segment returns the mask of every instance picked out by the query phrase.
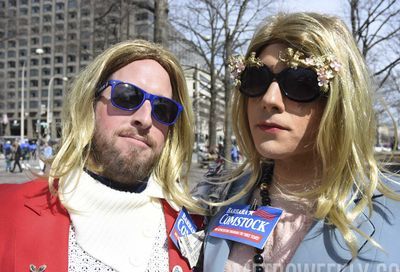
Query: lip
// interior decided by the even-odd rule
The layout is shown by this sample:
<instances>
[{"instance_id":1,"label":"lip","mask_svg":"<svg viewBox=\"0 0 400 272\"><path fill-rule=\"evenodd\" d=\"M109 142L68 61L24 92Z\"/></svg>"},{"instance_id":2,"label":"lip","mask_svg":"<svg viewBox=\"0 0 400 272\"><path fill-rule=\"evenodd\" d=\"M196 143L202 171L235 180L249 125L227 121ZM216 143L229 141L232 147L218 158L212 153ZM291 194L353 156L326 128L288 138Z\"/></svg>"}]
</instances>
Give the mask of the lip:
<instances>
[{"instance_id":1,"label":"lip","mask_svg":"<svg viewBox=\"0 0 400 272\"><path fill-rule=\"evenodd\" d=\"M120 134L119 137L123 138L133 143L141 145L148 147L150 147L150 145L148 141L147 141L145 137L141 137L141 136L134 134L136 135L130 134Z\"/></svg>"},{"instance_id":2,"label":"lip","mask_svg":"<svg viewBox=\"0 0 400 272\"><path fill-rule=\"evenodd\" d=\"M257 127L263 131L268 132L272 132L270 133L282 131L284 130L288 130L289 129L279 124L271 122L262 122L257 124Z\"/></svg>"}]
</instances>

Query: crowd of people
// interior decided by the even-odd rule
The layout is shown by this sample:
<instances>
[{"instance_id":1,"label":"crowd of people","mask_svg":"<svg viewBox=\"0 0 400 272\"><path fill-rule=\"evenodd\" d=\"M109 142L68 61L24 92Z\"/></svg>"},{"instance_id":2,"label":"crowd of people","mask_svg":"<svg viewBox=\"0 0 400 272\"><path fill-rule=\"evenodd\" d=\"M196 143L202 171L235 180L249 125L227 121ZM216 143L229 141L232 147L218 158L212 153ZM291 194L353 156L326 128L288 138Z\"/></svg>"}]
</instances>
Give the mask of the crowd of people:
<instances>
[{"instance_id":1,"label":"crowd of people","mask_svg":"<svg viewBox=\"0 0 400 272\"><path fill-rule=\"evenodd\" d=\"M28 141L22 141L18 139L13 140L7 140L3 143L0 144L0 154L4 157L5 165L5 171L8 172L15 173L16 170L19 170L19 172L23 172L24 169L29 169L31 162L38 162L40 171L45 172L45 160L50 159L53 154L53 150L52 145L47 142L49 141L38 141L34 140ZM37 142L40 142L38 147Z\"/></svg>"},{"instance_id":2,"label":"crowd of people","mask_svg":"<svg viewBox=\"0 0 400 272\"><path fill-rule=\"evenodd\" d=\"M49 168L35 180L22 184L0 184L0 268L5 271L144 271L205 271L209 272L236 271L309 271L316 267L324 271L400 271L400 252L395 238L400 230L400 187L397 175L383 172L374 155L375 131L375 117L372 100L374 86L364 60L349 30L339 18L319 13L289 13L266 18L255 33L244 56L235 56L230 61L235 87L233 91L231 117L236 141L231 151L231 160L238 163L236 168L201 181L188 181L194 140L193 113L183 71L176 57L159 45L141 40L128 40L112 46L99 55L75 79L63 104L62 137L55 154L45 144L44 149L48 156ZM23 154L21 144L14 143L14 158ZM221 158L222 145L213 155Z\"/></svg>"}]
</instances>

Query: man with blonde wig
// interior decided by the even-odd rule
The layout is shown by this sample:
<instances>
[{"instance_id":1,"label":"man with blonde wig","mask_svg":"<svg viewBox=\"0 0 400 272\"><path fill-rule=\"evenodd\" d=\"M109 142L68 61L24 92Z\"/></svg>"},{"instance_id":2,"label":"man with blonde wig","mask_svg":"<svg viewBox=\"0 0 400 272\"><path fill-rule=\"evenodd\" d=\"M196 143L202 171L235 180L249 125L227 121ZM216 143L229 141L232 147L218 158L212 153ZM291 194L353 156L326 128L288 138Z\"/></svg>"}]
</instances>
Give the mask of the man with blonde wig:
<instances>
[{"instance_id":1,"label":"man with blonde wig","mask_svg":"<svg viewBox=\"0 0 400 272\"><path fill-rule=\"evenodd\" d=\"M342 20L333 16L315 13L277 14L266 19L254 34L245 56L233 58L231 63L236 87L233 92L232 113L234 131L240 150L246 159L235 175L229 191L217 206L225 206L210 222L204 248L204 267L207 272L235 271L399 271L400 250L396 238L400 230L400 188L394 177L383 172L374 154L376 127L372 100L373 96L373 84L365 62L350 32ZM242 228L240 232L267 239L263 244L250 243L246 237L239 241L219 234L223 230L235 227L220 218L233 218L226 210L240 210L240 215L249 213L248 221L266 219L269 226L273 225L271 232ZM249 211L248 204L255 210L254 202L260 207L255 211Z\"/></svg>"},{"instance_id":2,"label":"man with blonde wig","mask_svg":"<svg viewBox=\"0 0 400 272\"><path fill-rule=\"evenodd\" d=\"M189 271L187 264L168 237L178 210L184 205L191 212L202 212L187 194L187 180L180 177L185 168L189 170L193 140L192 112L182 69L175 57L161 47L149 42L138 40L116 44L101 54L77 76L64 102L62 121L62 138L57 153L50 161L51 165L48 180L42 178L20 185L0 185L0 200L2 204L0 210L0 266L2 271L161 271Z\"/></svg>"}]
</instances>

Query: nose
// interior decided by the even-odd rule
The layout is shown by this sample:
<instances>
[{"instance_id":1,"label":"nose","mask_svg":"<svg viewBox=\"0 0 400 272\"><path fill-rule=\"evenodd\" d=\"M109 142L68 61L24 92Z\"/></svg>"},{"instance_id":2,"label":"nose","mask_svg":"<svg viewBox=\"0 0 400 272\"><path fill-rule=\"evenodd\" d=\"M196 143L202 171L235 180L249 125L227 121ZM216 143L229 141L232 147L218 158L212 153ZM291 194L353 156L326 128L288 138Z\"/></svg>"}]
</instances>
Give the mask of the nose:
<instances>
[{"instance_id":1,"label":"nose","mask_svg":"<svg viewBox=\"0 0 400 272\"><path fill-rule=\"evenodd\" d=\"M145 100L141 107L132 113L131 118L131 125L143 129L147 129L151 127L152 125L152 108L151 104L149 100Z\"/></svg>"},{"instance_id":2,"label":"nose","mask_svg":"<svg viewBox=\"0 0 400 272\"><path fill-rule=\"evenodd\" d=\"M274 81L268 86L268 87L267 91L265 93L262 98L262 103L264 110L268 111L269 112L278 112L280 113L284 111L285 107L283 99L284 99L283 95L280 89L278 82Z\"/></svg>"}]
</instances>

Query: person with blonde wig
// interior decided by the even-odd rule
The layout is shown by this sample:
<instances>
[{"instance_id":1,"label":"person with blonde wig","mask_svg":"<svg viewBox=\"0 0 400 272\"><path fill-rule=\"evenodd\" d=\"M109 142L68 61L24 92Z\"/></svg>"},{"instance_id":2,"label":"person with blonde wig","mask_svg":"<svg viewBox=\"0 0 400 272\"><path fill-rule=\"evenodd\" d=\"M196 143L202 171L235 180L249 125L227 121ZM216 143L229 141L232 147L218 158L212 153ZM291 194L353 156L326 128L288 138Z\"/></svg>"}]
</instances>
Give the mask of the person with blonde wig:
<instances>
[{"instance_id":1,"label":"person with blonde wig","mask_svg":"<svg viewBox=\"0 0 400 272\"><path fill-rule=\"evenodd\" d=\"M134 40L119 43L104 51L76 77L64 101L63 107L61 140L58 151L51 160L48 180L42 178L23 184L6 184L0 186L0 268L4 271L169 271L173 268L183 271L190 271L187 262L172 243L169 234L180 207L185 206L189 211L200 213L201 209L187 193L187 172L190 167L193 138L193 116L183 71L175 57L160 46L146 41Z\"/></svg>"},{"instance_id":2,"label":"person with blonde wig","mask_svg":"<svg viewBox=\"0 0 400 272\"><path fill-rule=\"evenodd\" d=\"M209 224L204 250L204 271L315 271L377 271L399 271L400 252L395 238L400 231L400 199L397 178L384 173L375 157L374 150L376 127L373 106L374 86L364 60L351 34L343 22L336 17L314 13L277 14L267 19L255 33L244 57L237 56L230 60L236 88L233 92L232 105L233 128L239 148L246 160L233 174L233 178L223 183L229 185L228 192L212 205L220 208ZM262 249L243 243L235 242L214 235L223 222L221 216L229 217L228 208L234 205L247 205L254 209L261 206L270 206L282 209L282 215ZM246 226L242 222L256 222L256 217L251 217L245 221L234 221L242 227Z\"/></svg>"}]
</instances>

